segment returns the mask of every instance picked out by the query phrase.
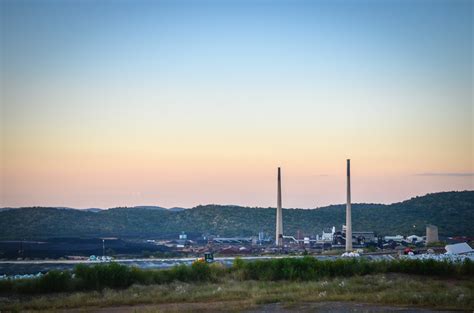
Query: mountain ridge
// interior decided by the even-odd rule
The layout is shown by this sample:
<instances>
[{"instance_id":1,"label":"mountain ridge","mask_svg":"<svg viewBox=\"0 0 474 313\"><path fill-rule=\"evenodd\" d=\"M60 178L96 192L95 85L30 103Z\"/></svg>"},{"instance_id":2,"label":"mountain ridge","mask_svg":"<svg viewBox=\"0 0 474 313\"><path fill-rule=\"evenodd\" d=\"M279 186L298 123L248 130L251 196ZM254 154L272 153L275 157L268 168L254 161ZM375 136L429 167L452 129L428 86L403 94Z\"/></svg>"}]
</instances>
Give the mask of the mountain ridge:
<instances>
[{"instance_id":1,"label":"mountain ridge","mask_svg":"<svg viewBox=\"0 0 474 313\"><path fill-rule=\"evenodd\" d=\"M268 208L212 205L200 205L193 208L174 212L167 209L161 210L142 208L114 208L92 212L80 210L64 210L53 208L24 208L0 211L0 239L38 239L56 237L91 237L109 236L143 238L175 238L182 230L193 236L208 234L227 236L246 236L255 235L261 230L271 236L274 234L275 208ZM440 235L451 236L459 235L474 236L474 201L474 191L449 192L432 193L391 204L353 204L353 230L358 231L375 231L378 235L393 234L409 235L414 234L423 235L427 224L438 225ZM339 230L345 219L345 203L311 209L284 209L283 217L284 233L293 235L298 231L304 234L315 234L334 225Z\"/></svg>"}]
</instances>

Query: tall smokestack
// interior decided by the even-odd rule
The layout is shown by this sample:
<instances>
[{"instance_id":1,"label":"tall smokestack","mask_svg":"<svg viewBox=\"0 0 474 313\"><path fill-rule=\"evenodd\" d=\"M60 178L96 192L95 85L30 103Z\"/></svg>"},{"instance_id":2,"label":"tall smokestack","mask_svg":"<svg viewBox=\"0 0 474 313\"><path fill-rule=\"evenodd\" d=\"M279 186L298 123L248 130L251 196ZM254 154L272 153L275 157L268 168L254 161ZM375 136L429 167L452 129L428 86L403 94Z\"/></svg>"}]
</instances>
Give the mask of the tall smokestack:
<instances>
[{"instance_id":1,"label":"tall smokestack","mask_svg":"<svg viewBox=\"0 0 474 313\"><path fill-rule=\"evenodd\" d=\"M283 233L282 212L282 207L281 186L281 174L280 167L278 167L278 172L277 193L277 202L276 223L276 239L275 241L276 245L281 246L283 245Z\"/></svg>"},{"instance_id":2,"label":"tall smokestack","mask_svg":"<svg viewBox=\"0 0 474 313\"><path fill-rule=\"evenodd\" d=\"M352 251L352 233L351 212L351 195L350 174L350 159L347 159L347 193L346 214L346 246L345 248L347 252Z\"/></svg>"}]
</instances>

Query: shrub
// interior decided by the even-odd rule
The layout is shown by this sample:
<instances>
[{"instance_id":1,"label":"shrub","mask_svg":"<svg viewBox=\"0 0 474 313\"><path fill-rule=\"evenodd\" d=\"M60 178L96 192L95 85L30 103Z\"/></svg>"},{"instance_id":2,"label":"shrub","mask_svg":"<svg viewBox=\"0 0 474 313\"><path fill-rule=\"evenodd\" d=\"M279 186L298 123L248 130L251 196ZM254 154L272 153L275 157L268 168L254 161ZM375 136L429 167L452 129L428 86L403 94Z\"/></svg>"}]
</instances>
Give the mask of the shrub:
<instances>
[{"instance_id":1,"label":"shrub","mask_svg":"<svg viewBox=\"0 0 474 313\"><path fill-rule=\"evenodd\" d=\"M22 279L13 281L14 285L14 290L19 293L24 294L29 294L40 293L39 289L38 288L38 283L39 279L32 278L30 279Z\"/></svg>"},{"instance_id":2,"label":"shrub","mask_svg":"<svg viewBox=\"0 0 474 313\"><path fill-rule=\"evenodd\" d=\"M105 287L114 288L122 288L130 286L133 282L133 276L138 277L137 272L133 275L130 267L116 263L112 263L108 264L98 264L93 266L81 265L76 266L74 272L79 282L80 287L84 289L94 289L99 290Z\"/></svg>"},{"instance_id":3,"label":"shrub","mask_svg":"<svg viewBox=\"0 0 474 313\"><path fill-rule=\"evenodd\" d=\"M14 284L13 281L9 280L0 280L0 293L8 293L13 292L14 288Z\"/></svg>"},{"instance_id":4,"label":"shrub","mask_svg":"<svg viewBox=\"0 0 474 313\"><path fill-rule=\"evenodd\" d=\"M192 276L192 268L186 265L182 264L180 265L175 266L171 269L167 271L169 271L169 279L172 281L176 280L184 282L190 281Z\"/></svg>"},{"instance_id":5,"label":"shrub","mask_svg":"<svg viewBox=\"0 0 474 313\"><path fill-rule=\"evenodd\" d=\"M143 270L136 267L131 267L130 270L130 279L133 284L140 284L147 285L155 283L154 279L153 275L152 275L154 271L148 270Z\"/></svg>"},{"instance_id":6,"label":"shrub","mask_svg":"<svg viewBox=\"0 0 474 313\"><path fill-rule=\"evenodd\" d=\"M245 263L240 257L236 257L233 262L232 267L232 269L237 270L243 269L245 265L244 263Z\"/></svg>"},{"instance_id":7,"label":"shrub","mask_svg":"<svg viewBox=\"0 0 474 313\"><path fill-rule=\"evenodd\" d=\"M53 292L61 292L68 291L72 289L72 280L71 273L67 271L61 271L53 270L42 276L38 279L36 287L38 292L44 293Z\"/></svg>"},{"instance_id":8,"label":"shrub","mask_svg":"<svg viewBox=\"0 0 474 313\"><path fill-rule=\"evenodd\" d=\"M191 265L192 273L192 277L191 277L193 281L209 281L211 278L211 270L209 265L205 262L195 262Z\"/></svg>"},{"instance_id":9,"label":"shrub","mask_svg":"<svg viewBox=\"0 0 474 313\"><path fill-rule=\"evenodd\" d=\"M474 262L469 259L466 259L462 264L459 270L459 274L466 277L473 276L474 276Z\"/></svg>"},{"instance_id":10,"label":"shrub","mask_svg":"<svg viewBox=\"0 0 474 313\"><path fill-rule=\"evenodd\" d=\"M370 261L363 259L352 259L320 260L310 257L303 257L305 258L262 260L258 260L254 262L243 262L239 261L233 265L232 270L238 274L233 276L241 279L264 280L270 281L281 280L313 280L325 277L347 277L357 275L365 275L390 272L422 275L445 276L461 276L465 277L474 275L474 263L468 260L461 264L457 263L443 262L432 260L406 260L408 259L389 261Z\"/></svg>"},{"instance_id":11,"label":"shrub","mask_svg":"<svg viewBox=\"0 0 474 313\"><path fill-rule=\"evenodd\" d=\"M155 270L157 271L153 271L151 276L153 280L154 283L158 284L162 284L169 283L173 281L173 277L172 272L171 270Z\"/></svg>"}]
</instances>

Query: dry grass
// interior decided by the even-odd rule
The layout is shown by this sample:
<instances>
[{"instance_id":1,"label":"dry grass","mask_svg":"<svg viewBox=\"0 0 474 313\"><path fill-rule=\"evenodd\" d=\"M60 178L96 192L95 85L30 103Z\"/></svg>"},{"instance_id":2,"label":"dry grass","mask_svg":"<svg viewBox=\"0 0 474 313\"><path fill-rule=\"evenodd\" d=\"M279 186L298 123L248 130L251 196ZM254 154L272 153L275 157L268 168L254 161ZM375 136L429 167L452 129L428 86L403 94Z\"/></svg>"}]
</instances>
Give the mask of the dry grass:
<instances>
[{"instance_id":1,"label":"dry grass","mask_svg":"<svg viewBox=\"0 0 474 313\"><path fill-rule=\"evenodd\" d=\"M145 306L153 304L166 304L163 311L186 311L186 306L179 305L185 303L195 303L192 310L213 311L239 311L263 304L279 302L289 304L301 302L340 301L352 301L382 304L415 306L436 308L474 310L474 282L467 280L453 280L395 274L385 275L378 275L359 276L304 282L290 281L244 281L230 280L220 283L188 283L176 282L171 284L142 286L135 285L123 290L106 289L101 292L78 292L38 296L0 299L0 311L52 311L79 308L85 309L105 307L130 306L142 306L141 311L154 310Z\"/></svg>"}]
</instances>

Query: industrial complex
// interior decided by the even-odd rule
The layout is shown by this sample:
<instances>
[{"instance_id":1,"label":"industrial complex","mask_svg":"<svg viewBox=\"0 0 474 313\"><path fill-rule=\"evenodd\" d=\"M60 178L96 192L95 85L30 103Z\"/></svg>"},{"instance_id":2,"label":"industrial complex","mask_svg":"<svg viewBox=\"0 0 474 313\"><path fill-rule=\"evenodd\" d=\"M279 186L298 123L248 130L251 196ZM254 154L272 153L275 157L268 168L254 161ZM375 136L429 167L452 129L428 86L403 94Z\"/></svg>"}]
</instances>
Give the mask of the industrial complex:
<instances>
[{"instance_id":1,"label":"industrial complex","mask_svg":"<svg viewBox=\"0 0 474 313\"><path fill-rule=\"evenodd\" d=\"M150 240L154 243L167 246L187 254L198 254L210 251L223 255L272 254L306 253L319 254L342 254L342 256L353 256L363 251L376 254L404 254L423 253L428 251L427 245L435 245L439 242L437 226L431 225L426 225L426 236L419 236L411 234L397 234L386 236L379 236L371 230L352 230L351 196L351 166L350 159L346 160L346 212L344 225L330 225L320 233L308 234L301 234L298 230L297 234L289 234L284 231L282 203L282 169L277 167L277 198L275 228L275 238L261 231L254 236L242 237L222 237L218 234L205 235L201 238L190 240L183 231L176 240ZM439 247L433 247L441 252L445 248Z\"/></svg>"},{"instance_id":2,"label":"industrial complex","mask_svg":"<svg viewBox=\"0 0 474 313\"><path fill-rule=\"evenodd\" d=\"M425 236L421 236L419 227L415 233L377 234L373 229L353 229L351 194L351 159L346 159L346 190L345 221L341 220L334 224L320 225L317 231L312 232L307 229L303 232L294 227L284 224L284 212L290 213L290 210L283 210L282 187L283 170L278 166L276 180L277 186L275 220L272 215L267 215L275 226L275 232L271 231L267 218L263 219L266 227L257 225L259 231L254 234L246 232L244 236L229 236L229 233L212 230L201 233L184 228L164 237L152 236L129 238L122 237L74 238L59 240L54 239L42 242L30 241L10 241L0 242L0 260L21 260L51 258L56 259L60 258L73 260L89 258L93 260L108 260L112 257L118 259L142 257L148 258L199 257L207 253L225 256L235 256L244 255L253 256L276 255L301 255L305 254L350 257L366 254L379 255L403 255L420 254L428 252L441 253L445 251L444 243L452 244L470 242L471 238L466 237L452 238L439 238L437 226L429 224L421 226L426 228Z\"/></svg>"}]
</instances>

